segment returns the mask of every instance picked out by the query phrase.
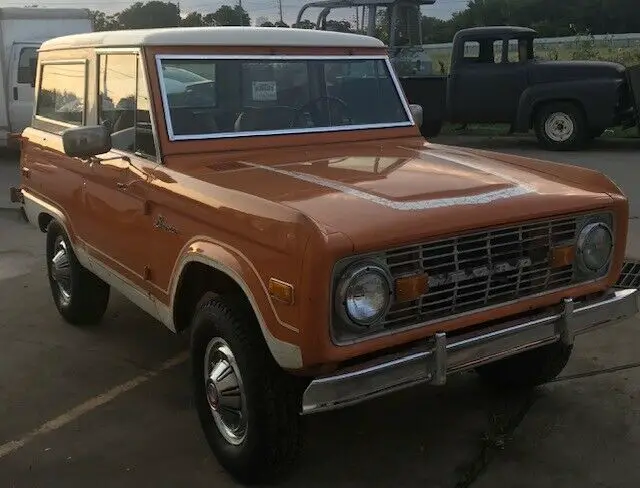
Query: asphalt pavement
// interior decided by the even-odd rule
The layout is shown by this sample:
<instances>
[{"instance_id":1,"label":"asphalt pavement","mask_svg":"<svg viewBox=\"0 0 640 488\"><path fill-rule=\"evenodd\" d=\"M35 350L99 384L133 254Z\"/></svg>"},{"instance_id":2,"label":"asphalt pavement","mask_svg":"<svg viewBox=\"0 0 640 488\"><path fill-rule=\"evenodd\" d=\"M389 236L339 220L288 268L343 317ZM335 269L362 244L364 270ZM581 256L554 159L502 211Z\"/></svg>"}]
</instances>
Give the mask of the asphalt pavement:
<instances>
[{"instance_id":1,"label":"asphalt pavement","mask_svg":"<svg viewBox=\"0 0 640 488\"><path fill-rule=\"evenodd\" d=\"M51 299L43 260L44 235L24 223L9 202L0 199L0 452L0 487L62 487L81 486L131 488L146 485L157 487L238 487L217 464L201 434L191 397L188 380L187 337L174 335L114 291L106 317L100 326L85 329L69 326L60 319ZM637 460L640 444L640 321L633 319L608 329L579 337L571 362L558 380L527 394L505 396L485 391L472 373L452 377L446 387L420 387L344 410L307 417L307 442L299 469L283 487L482 487L638 487L640 479ZM577 153L550 153L539 150L530 140L514 138L488 141L439 139L435 142L456 142L593 167L610 175L630 196L633 216L640 215L639 172L640 143L613 144L604 140L590 150ZM17 179L17 161L0 157L0 198ZM640 241L640 232L631 231L630 245Z\"/></svg>"}]
</instances>

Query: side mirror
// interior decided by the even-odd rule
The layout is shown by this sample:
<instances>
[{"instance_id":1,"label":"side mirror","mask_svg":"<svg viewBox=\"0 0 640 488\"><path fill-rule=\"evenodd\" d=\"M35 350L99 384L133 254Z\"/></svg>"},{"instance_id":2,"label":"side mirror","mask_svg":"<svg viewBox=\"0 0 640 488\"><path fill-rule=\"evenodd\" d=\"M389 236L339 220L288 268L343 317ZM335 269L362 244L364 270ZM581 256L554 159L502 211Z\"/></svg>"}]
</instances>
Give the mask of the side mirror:
<instances>
[{"instance_id":1,"label":"side mirror","mask_svg":"<svg viewBox=\"0 0 640 488\"><path fill-rule=\"evenodd\" d=\"M411 114L415 122L418 127L421 127L423 123L423 109L421 105L414 104L410 104L409 106Z\"/></svg>"},{"instance_id":2,"label":"side mirror","mask_svg":"<svg viewBox=\"0 0 640 488\"><path fill-rule=\"evenodd\" d=\"M111 137L108 129L100 124L96 126L76 127L65 130L62 134L62 139L64 151L66 155L86 159L101 154L109 152L112 148Z\"/></svg>"}]
</instances>

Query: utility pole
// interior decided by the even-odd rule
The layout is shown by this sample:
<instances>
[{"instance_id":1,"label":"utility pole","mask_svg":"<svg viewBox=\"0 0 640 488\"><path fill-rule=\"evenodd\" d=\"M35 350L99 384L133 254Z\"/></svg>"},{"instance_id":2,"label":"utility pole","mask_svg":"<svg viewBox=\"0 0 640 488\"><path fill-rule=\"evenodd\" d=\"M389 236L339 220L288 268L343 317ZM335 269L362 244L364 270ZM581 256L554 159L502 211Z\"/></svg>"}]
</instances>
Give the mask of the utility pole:
<instances>
[{"instance_id":1,"label":"utility pole","mask_svg":"<svg viewBox=\"0 0 640 488\"><path fill-rule=\"evenodd\" d=\"M283 18L283 13L282 0L278 0L279 12L280 19L280 23L282 24L284 23Z\"/></svg>"}]
</instances>

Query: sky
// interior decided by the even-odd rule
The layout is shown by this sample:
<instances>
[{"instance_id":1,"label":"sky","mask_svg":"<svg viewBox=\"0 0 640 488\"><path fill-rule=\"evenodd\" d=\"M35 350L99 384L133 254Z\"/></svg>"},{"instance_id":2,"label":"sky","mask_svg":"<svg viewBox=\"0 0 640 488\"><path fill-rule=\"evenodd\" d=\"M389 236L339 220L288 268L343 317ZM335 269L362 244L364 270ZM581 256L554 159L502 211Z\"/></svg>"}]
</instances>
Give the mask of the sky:
<instances>
[{"instance_id":1,"label":"sky","mask_svg":"<svg viewBox=\"0 0 640 488\"><path fill-rule=\"evenodd\" d=\"M272 20L277 20L278 12L278 0L242 0L243 7L249 11L250 16L254 20L258 17L266 17ZM446 19L450 17L453 12L465 9L468 0L437 0L435 5L429 6L423 6L422 10L425 15ZM237 3L237 0L222 1L218 0L170 0L179 4L182 13L195 10L205 13L214 12L220 5ZM86 0L82 3L82 7L101 10L111 14L124 9L137 1L135 0ZM72 0L1 0L0 5L5 6L22 6L35 4L41 7L76 7L79 2ZM282 0L285 22L290 23L294 22L300 7L311 0ZM318 9L307 11L304 18L312 19L317 15Z\"/></svg>"}]
</instances>

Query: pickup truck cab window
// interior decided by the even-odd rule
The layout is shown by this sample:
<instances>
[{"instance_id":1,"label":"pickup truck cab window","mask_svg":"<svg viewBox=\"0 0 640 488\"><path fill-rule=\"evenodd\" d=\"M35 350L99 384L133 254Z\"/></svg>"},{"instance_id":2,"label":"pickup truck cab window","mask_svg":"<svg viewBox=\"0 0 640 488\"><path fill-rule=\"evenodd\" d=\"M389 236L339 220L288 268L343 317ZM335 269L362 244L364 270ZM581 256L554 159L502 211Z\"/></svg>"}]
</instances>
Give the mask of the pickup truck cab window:
<instances>
[{"instance_id":1,"label":"pickup truck cab window","mask_svg":"<svg viewBox=\"0 0 640 488\"><path fill-rule=\"evenodd\" d=\"M241 58L212 57L203 59L195 57L166 55L158 59L163 100L170 139L177 140L328 131L407 126L412 124L408 108L399 94L398 88L384 57L361 58L344 56L332 57L261 56ZM182 84L170 75L172 70L185 70L197 66L200 73L217 73L217 81L213 80ZM372 99L376 99L381 103L371 104Z\"/></svg>"},{"instance_id":2,"label":"pickup truck cab window","mask_svg":"<svg viewBox=\"0 0 640 488\"><path fill-rule=\"evenodd\" d=\"M36 122L39 118L41 128L54 132L61 132L65 127L80 126L84 124L85 114L86 84L86 62L74 62L72 63L54 63L42 65L40 86L38 92L36 110Z\"/></svg>"}]
</instances>

